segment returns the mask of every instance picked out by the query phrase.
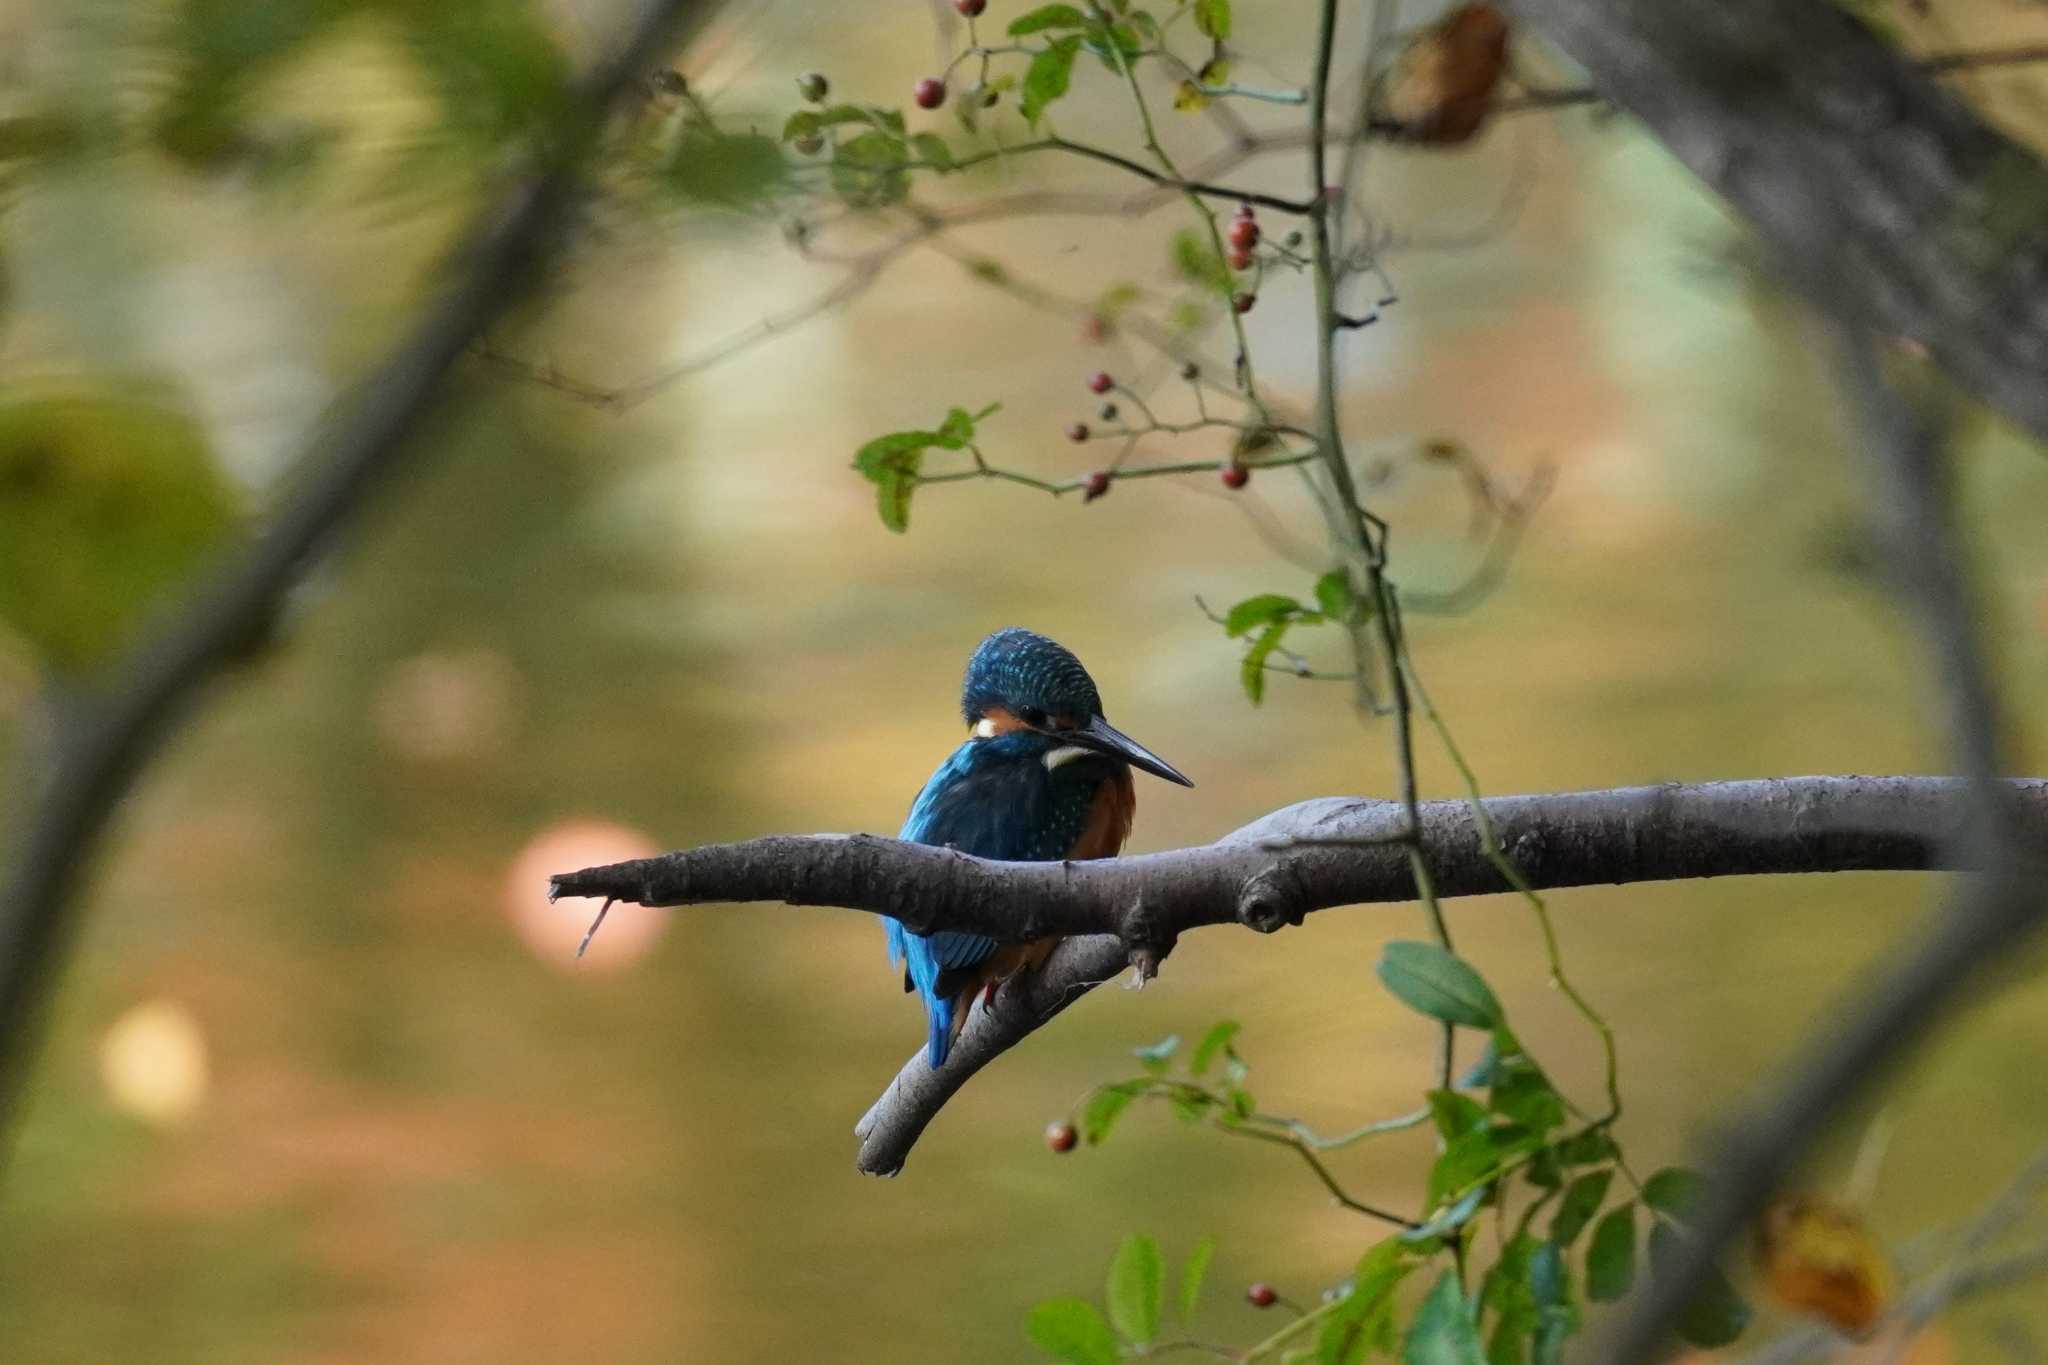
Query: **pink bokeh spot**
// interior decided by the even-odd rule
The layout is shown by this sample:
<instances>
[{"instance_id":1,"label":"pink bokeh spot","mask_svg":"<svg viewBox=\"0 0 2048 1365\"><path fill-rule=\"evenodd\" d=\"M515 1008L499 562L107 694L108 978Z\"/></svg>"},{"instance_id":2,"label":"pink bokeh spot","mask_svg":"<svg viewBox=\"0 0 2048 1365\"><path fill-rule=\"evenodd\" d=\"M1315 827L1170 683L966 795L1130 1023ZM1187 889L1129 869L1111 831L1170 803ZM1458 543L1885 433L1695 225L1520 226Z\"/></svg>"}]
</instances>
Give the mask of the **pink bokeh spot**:
<instances>
[{"instance_id":1,"label":"pink bokeh spot","mask_svg":"<svg viewBox=\"0 0 2048 1365\"><path fill-rule=\"evenodd\" d=\"M644 832L614 823L572 818L540 830L512 859L504 887L503 905L518 935L542 961L559 968L600 973L624 970L646 954L666 927L669 911L630 905L614 905L580 961L576 951L603 902L569 897L550 903L547 897L549 875L655 855L661 848Z\"/></svg>"}]
</instances>

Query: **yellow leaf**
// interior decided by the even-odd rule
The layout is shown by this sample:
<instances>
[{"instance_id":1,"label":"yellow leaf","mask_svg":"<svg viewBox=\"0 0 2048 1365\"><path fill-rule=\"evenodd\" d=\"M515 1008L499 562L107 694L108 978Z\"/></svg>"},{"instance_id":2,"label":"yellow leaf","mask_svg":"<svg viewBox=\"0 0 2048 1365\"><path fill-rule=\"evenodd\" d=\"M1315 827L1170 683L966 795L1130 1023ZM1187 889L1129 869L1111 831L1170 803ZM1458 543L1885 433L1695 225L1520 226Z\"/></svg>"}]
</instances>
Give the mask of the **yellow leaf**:
<instances>
[{"instance_id":1,"label":"yellow leaf","mask_svg":"<svg viewBox=\"0 0 2048 1365\"><path fill-rule=\"evenodd\" d=\"M1814 1198L1788 1197L1769 1207L1759 1225L1753 1254L1771 1295L1787 1308L1821 1317L1846 1334L1859 1337L1867 1335L1890 1308L1897 1291L1895 1272L1888 1253L1855 1213Z\"/></svg>"},{"instance_id":2,"label":"yellow leaf","mask_svg":"<svg viewBox=\"0 0 2048 1365\"><path fill-rule=\"evenodd\" d=\"M1207 107L1209 99L1194 82L1184 80L1178 86L1173 103L1175 110L1185 112L1199 111Z\"/></svg>"}]
</instances>

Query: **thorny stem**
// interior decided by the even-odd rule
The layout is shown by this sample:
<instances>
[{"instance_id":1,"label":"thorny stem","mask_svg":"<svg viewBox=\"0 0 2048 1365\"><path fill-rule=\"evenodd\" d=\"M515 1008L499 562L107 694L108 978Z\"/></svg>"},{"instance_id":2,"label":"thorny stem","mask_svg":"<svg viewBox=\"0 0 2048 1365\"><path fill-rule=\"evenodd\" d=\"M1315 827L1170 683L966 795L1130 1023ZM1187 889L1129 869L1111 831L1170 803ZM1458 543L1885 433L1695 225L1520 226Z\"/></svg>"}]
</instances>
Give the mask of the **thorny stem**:
<instances>
[{"instance_id":1,"label":"thorny stem","mask_svg":"<svg viewBox=\"0 0 2048 1365\"><path fill-rule=\"evenodd\" d=\"M1236 374L1245 396L1262 419L1268 415L1258 395L1250 352L1242 318L1235 307L1233 282L1225 266L1227 255L1221 229L1217 226L1215 214L1192 189L1182 189L1185 199L1205 228L1214 259L1225 272L1220 288L1225 312L1231 324L1237 349ZM1175 162L1159 140L1149 106L1131 64L1118 45L1112 42L1108 46L1136 106L1147 149L1176 184L1187 184ZM1312 223L1321 221L1321 195L1319 187L1310 202Z\"/></svg>"},{"instance_id":2,"label":"thorny stem","mask_svg":"<svg viewBox=\"0 0 2048 1365\"><path fill-rule=\"evenodd\" d=\"M1317 334L1316 437L1340 510L1348 520L1349 551L1363 562L1366 599L1386 664L1394 718L1400 792L1411 840L1420 828L1419 798L1415 771L1410 700L1401 663L1402 651L1394 589L1385 576L1386 528L1364 510L1345 454L1337 405L1336 333L1340 324L1336 309L1332 233L1333 205L1327 191L1327 106L1336 27L1337 0L1322 0L1310 94L1310 182L1318 207L1310 219ZM1410 848L1416 883L1434 938L1447 952L1453 950L1448 928L1418 848ZM1442 1027L1439 1055L1439 1088L1451 1089L1455 1070L1455 1028L1446 1022ZM1369 650L1364 637L1365 622L1347 622L1360 679L1369 676ZM1360 704L1368 704L1369 692L1361 685Z\"/></svg>"},{"instance_id":3,"label":"thorny stem","mask_svg":"<svg viewBox=\"0 0 2048 1365\"><path fill-rule=\"evenodd\" d=\"M1400 667L1465 787L1485 856L1533 909L1543 939L1549 978L1601 1038L1608 1111L1594 1126L1606 1127L1619 1119L1623 1109L1618 1083L1618 1048L1612 1027L1566 975L1556 931L1544 898L1532 888L1504 849L1484 804L1476 776L1427 693L1410 659L1403 655Z\"/></svg>"}]
</instances>

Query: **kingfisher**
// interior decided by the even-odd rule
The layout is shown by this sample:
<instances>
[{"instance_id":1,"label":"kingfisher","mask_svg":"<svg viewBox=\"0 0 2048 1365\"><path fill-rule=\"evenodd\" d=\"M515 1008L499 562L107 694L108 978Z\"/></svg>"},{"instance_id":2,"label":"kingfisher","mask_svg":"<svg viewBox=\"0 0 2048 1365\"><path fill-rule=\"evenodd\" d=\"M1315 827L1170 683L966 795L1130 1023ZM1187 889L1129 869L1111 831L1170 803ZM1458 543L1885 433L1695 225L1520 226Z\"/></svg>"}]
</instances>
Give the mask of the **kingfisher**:
<instances>
[{"instance_id":1,"label":"kingfisher","mask_svg":"<svg viewBox=\"0 0 2048 1365\"><path fill-rule=\"evenodd\" d=\"M1011 862L1107 858L1119 853L1131 830L1135 807L1133 767L1189 788L1191 780L1107 722L1095 683L1073 653L1041 634L1015 627L998 630L979 643L966 668L960 709L971 734L937 769L919 793L898 836L907 841L950 847L980 857ZM990 999L1001 982L1042 962L1059 940L1049 938L1026 944L1002 944L992 937L963 932L913 933L893 918L885 918L889 961L903 969L903 990L921 995L928 1017L927 1059L934 1069L943 1064L978 992Z\"/></svg>"}]
</instances>

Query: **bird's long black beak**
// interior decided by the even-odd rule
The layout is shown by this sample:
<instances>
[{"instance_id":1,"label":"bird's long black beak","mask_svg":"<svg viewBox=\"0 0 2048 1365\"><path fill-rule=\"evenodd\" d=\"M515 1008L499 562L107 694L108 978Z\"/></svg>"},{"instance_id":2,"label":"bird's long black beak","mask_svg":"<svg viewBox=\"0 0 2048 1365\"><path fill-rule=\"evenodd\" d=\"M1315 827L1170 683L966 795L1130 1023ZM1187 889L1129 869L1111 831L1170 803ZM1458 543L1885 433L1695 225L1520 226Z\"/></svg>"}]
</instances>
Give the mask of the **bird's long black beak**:
<instances>
[{"instance_id":1,"label":"bird's long black beak","mask_svg":"<svg viewBox=\"0 0 2048 1365\"><path fill-rule=\"evenodd\" d=\"M1135 767L1169 781L1188 787L1194 786L1191 780L1146 748L1114 728L1100 715L1093 716L1085 728L1061 736L1071 742L1121 758Z\"/></svg>"}]
</instances>

